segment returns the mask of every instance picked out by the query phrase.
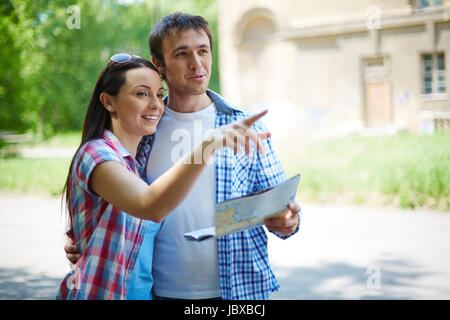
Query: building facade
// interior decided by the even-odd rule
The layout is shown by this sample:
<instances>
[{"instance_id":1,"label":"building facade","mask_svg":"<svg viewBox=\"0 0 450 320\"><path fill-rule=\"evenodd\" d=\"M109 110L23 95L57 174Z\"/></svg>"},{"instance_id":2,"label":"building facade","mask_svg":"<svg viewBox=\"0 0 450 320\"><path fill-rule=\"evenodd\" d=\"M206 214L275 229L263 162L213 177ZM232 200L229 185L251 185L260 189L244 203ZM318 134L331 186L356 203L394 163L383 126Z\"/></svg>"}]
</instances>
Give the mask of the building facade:
<instances>
[{"instance_id":1,"label":"building facade","mask_svg":"<svg viewBox=\"0 0 450 320\"><path fill-rule=\"evenodd\" d=\"M450 107L448 94L450 74L450 0L277 0L219 0L219 35L221 91L224 96L252 111L265 107L269 108L271 117L269 122L285 134L341 135L356 132L395 132L399 130L430 132L448 127Z\"/></svg>"}]
</instances>

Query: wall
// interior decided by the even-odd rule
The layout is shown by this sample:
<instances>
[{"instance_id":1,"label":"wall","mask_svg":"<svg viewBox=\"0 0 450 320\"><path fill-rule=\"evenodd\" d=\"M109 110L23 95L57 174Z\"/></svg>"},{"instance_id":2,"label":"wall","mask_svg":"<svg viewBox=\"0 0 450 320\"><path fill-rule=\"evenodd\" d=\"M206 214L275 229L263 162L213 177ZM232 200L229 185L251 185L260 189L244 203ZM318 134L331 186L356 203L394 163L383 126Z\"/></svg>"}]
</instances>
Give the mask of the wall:
<instances>
[{"instance_id":1,"label":"wall","mask_svg":"<svg viewBox=\"0 0 450 320\"><path fill-rule=\"evenodd\" d=\"M450 10L450 1L444 1L444 9L432 10L422 13L414 13L409 1L363 1L359 0L321 1L265 1L261 0L229 1L219 0L220 59L222 94L245 109L254 110L269 107L271 116L268 120L284 134L292 134L292 132L337 135L364 130L366 126L364 67L365 59L382 56L388 61L389 98L392 106L392 121L387 127L395 130L404 129L417 130L419 120L420 110L450 110L448 98L437 100L424 99L421 95L421 54L438 50L446 51L447 88L449 82L450 22L447 17ZM373 12L373 5L380 9L380 26L369 25L370 16Z\"/></svg>"}]
</instances>

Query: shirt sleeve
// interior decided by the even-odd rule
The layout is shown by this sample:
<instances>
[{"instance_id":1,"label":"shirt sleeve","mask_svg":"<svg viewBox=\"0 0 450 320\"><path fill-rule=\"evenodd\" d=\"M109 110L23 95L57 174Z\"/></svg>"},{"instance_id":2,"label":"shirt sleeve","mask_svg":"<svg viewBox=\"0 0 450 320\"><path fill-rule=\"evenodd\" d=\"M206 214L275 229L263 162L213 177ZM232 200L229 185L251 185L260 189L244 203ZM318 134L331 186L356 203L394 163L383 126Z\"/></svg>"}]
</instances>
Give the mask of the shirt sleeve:
<instances>
[{"instance_id":1,"label":"shirt sleeve","mask_svg":"<svg viewBox=\"0 0 450 320\"><path fill-rule=\"evenodd\" d=\"M77 181L79 185L83 190L88 192L93 195L98 196L89 186L89 180L92 173L95 167L100 164L106 161L113 161L121 163L123 166L123 163L115 151L105 144L97 142L88 142L86 146L82 148L79 157L78 162L75 173Z\"/></svg>"},{"instance_id":2,"label":"shirt sleeve","mask_svg":"<svg viewBox=\"0 0 450 320\"><path fill-rule=\"evenodd\" d=\"M272 187L281 183L287 180L287 178L280 161L277 155L272 146L271 139L269 138L263 142L265 151L264 156L258 153L256 177L255 186L254 185L255 191L257 191ZM266 132L268 131L265 125L259 120L255 125L255 131L260 132Z\"/></svg>"},{"instance_id":3,"label":"shirt sleeve","mask_svg":"<svg viewBox=\"0 0 450 320\"><path fill-rule=\"evenodd\" d=\"M264 143L265 155L258 154L257 168L256 172L255 181L255 191L257 191L269 188L279 184L287 180L287 177L279 159L275 151L272 146L270 137ZM282 239L286 239L298 232L300 224L300 219L301 213L300 211L298 216L299 222L296 229L292 234L285 236L269 230L273 234ZM255 131L260 132L266 132L268 131L266 127L262 121L258 121L255 125Z\"/></svg>"}]
</instances>

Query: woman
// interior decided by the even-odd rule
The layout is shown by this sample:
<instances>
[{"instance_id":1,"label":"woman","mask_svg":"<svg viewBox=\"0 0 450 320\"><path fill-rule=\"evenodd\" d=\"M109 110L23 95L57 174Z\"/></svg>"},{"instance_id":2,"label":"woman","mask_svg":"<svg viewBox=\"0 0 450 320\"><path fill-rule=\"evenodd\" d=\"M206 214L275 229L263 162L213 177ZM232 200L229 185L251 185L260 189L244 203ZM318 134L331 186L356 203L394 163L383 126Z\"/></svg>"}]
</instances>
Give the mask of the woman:
<instances>
[{"instance_id":1,"label":"woman","mask_svg":"<svg viewBox=\"0 0 450 320\"><path fill-rule=\"evenodd\" d=\"M148 60L126 54L119 54L113 56L99 77L89 103L82 132L82 141L72 161L65 187L65 195L74 239L81 252L81 257L72 270L61 283L57 298L62 299L125 299L128 285L143 238L145 225L141 219L160 222L183 200L215 152L224 147L230 147L237 151L241 148L250 151L249 139L255 143L259 152L263 152L261 141L271 134L257 134L249 129L253 123L263 116L265 112L218 129L212 137L203 142L150 185L138 177L142 169L135 159L138 145L144 135L153 134L164 110L163 96L164 92L160 76L156 68ZM193 159L203 159L201 164L196 163Z\"/></svg>"}]
</instances>

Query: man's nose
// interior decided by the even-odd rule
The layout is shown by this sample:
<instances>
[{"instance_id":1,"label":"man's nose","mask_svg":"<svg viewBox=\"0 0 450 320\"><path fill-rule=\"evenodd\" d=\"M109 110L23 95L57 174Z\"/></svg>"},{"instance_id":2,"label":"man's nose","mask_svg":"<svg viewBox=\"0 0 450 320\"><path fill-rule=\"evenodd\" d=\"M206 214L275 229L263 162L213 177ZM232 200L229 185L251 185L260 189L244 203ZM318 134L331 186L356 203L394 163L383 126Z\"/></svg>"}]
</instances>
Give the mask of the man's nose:
<instances>
[{"instance_id":1,"label":"man's nose","mask_svg":"<svg viewBox=\"0 0 450 320\"><path fill-rule=\"evenodd\" d=\"M191 59L190 62L189 66L192 70L196 70L201 67L200 57L196 54L193 54Z\"/></svg>"}]
</instances>

